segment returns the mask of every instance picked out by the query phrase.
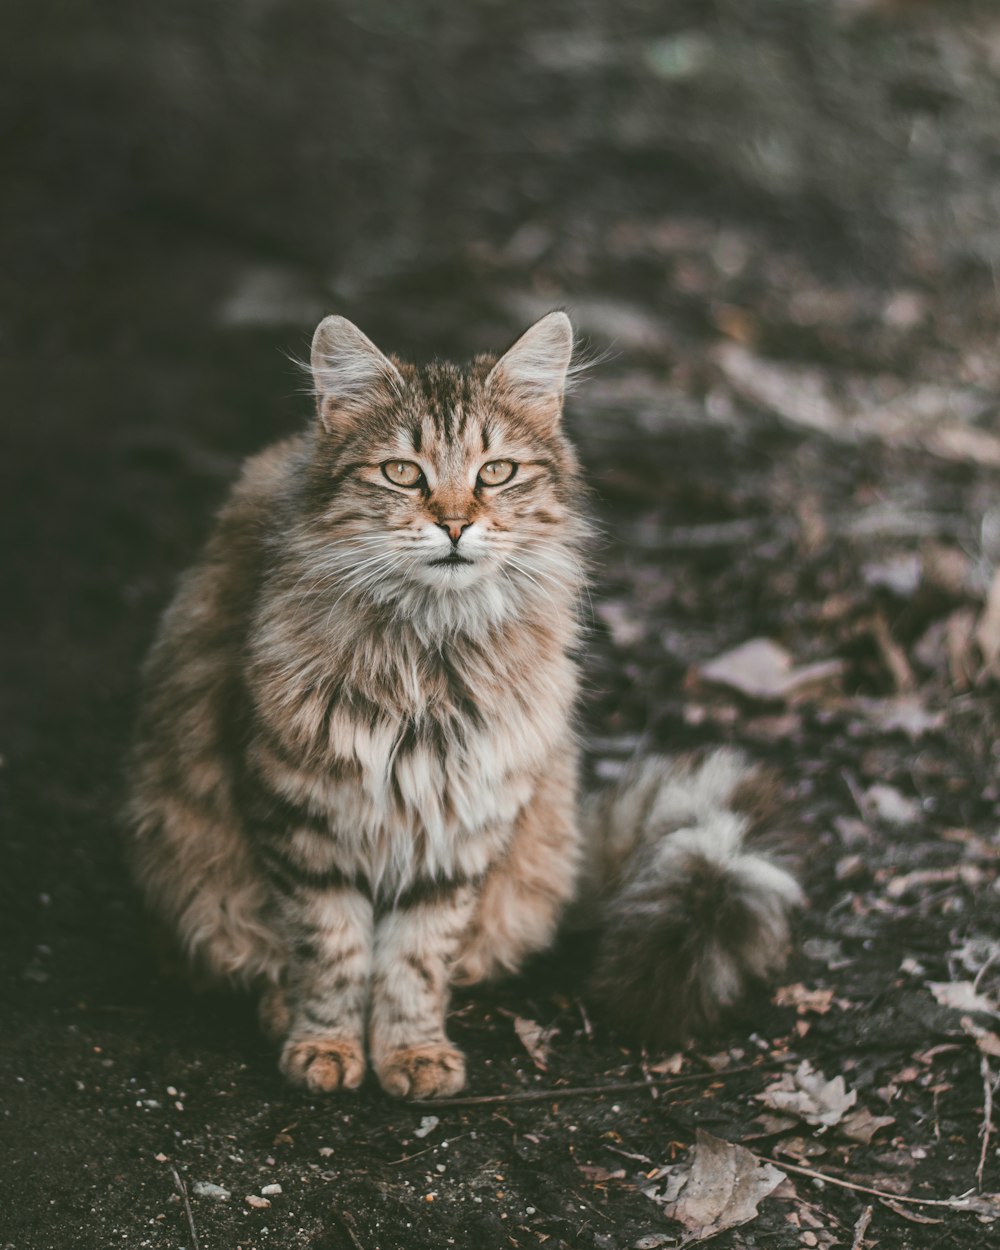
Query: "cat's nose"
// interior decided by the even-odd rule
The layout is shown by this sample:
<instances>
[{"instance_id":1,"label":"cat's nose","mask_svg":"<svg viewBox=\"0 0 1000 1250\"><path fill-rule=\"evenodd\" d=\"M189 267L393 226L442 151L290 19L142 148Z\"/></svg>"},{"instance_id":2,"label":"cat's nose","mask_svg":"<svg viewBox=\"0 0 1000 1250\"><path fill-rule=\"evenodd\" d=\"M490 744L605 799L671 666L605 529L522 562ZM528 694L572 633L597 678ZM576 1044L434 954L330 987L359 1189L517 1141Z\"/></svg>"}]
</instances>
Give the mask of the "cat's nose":
<instances>
[{"instance_id":1,"label":"cat's nose","mask_svg":"<svg viewBox=\"0 0 1000 1250\"><path fill-rule=\"evenodd\" d=\"M444 518L436 524L447 533L453 545L457 545L462 534L469 527L471 523L464 518Z\"/></svg>"}]
</instances>

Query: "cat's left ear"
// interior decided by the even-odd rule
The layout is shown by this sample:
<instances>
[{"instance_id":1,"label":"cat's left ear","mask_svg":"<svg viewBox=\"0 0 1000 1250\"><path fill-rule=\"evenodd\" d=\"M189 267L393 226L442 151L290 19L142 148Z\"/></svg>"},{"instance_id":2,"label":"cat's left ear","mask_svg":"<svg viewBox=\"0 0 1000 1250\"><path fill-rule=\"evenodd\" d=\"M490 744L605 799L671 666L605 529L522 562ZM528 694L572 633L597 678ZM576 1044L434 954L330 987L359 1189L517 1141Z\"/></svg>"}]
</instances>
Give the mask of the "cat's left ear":
<instances>
[{"instance_id":1,"label":"cat's left ear","mask_svg":"<svg viewBox=\"0 0 1000 1250\"><path fill-rule=\"evenodd\" d=\"M353 323L341 316L326 316L316 329L311 346L311 368L320 421L329 433L345 434L364 412L383 398L386 387L398 391L404 388L403 380L396 367Z\"/></svg>"},{"instance_id":2,"label":"cat's left ear","mask_svg":"<svg viewBox=\"0 0 1000 1250\"><path fill-rule=\"evenodd\" d=\"M494 366L487 378L487 390L500 391L541 419L554 425L560 419L567 377L573 350L573 330L568 316L563 311L554 311L544 316L527 330Z\"/></svg>"}]
</instances>

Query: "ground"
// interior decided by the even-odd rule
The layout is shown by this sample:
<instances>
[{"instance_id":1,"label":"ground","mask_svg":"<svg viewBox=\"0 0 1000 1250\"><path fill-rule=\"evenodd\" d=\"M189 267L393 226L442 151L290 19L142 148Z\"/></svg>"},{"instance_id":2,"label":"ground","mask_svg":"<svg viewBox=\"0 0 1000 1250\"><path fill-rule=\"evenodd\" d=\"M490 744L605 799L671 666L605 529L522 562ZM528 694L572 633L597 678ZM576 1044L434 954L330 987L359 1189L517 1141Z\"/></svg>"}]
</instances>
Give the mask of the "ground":
<instances>
[{"instance_id":1,"label":"ground","mask_svg":"<svg viewBox=\"0 0 1000 1250\"><path fill-rule=\"evenodd\" d=\"M996 263L1000 257L1000 17L990 0L716 0L541 2L136 3L113 15L100 5L14 2L6 15L0 82L5 127L0 347L5 404L2 784L5 824L0 1245L28 1250L105 1246L206 1248L662 1247L713 1226L665 1197L713 1135L781 1168L723 1152L767 1191L735 1232L719 1212L718 1248L1000 1246L997 1200L1000 1173L990 1100L1000 1064L997 725L1000 530ZM392 1102L370 1085L351 1097L313 1099L284 1087L245 1002L198 996L157 979L117 843L116 810L141 657L165 602L243 456L308 418L295 366L321 313L346 312L388 351L457 357L506 344L538 311L568 308L593 360L567 415L592 483L603 537L595 553L584 720L590 786L607 781L633 750L730 742L780 770L808 897L788 974L724 1032L677 1055L646 1054L596 1016L586 996L586 951L571 943L505 987L456 999L450 1029L470 1057L470 1104L426 1108Z\"/></svg>"}]
</instances>

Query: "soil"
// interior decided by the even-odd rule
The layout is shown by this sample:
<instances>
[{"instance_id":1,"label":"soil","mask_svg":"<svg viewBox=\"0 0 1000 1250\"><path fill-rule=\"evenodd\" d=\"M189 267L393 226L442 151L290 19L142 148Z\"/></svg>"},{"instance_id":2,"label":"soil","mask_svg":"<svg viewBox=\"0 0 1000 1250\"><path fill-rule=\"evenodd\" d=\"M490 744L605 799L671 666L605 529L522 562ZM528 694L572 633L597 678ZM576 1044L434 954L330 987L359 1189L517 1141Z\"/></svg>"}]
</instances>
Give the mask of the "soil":
<instances>
[{"instance_id":1,"label":"soil","mask_svg":"<svg viewBox=\"0 0 1000 1250\"><path fill-rule=\"evenodd\" d=\"M686 1166L699 1129L789 1167L752 1222L713 1241L729 1247L1000 1247L1000 1204L985 1198L978 1213L887 1201L858 1187L931 1200L1000 1189L990 1096L1000 1065L997 726L1000 529L996 265L1000 259L1000 17L991 1L577 0L218 3L106 5L9 0L0 57L0 114L5 118L0 336L5 531L2 610L3 1008L0 1246L21 1250L95 1247L394 1250L421 1246L650 1248L678 1244L684 1230L655 1199L669 1166ZM496 1101L430 1108L393 1102L374 1088L322 1101L285 1088L246 1002L196 994L158 978L117 843L116 813L140 661L176 575L192 557L243 456L308 419L298 359L321 313L346 312L387 351L461 358L509 342L537 312L568 308L594 361L567 414L587 467L604 536L596 554L584 718L589 785L612 778L632 751L731 742L781 771L809 898L789 973L722 1033L674 1057L645 1053L598 1018L586 998L586 945L569 941L514 982L454 1002L450 1032L469 1055L470 1094ZM886 1123L865 1141L772 1113L757 1096L805 1060ZM744 671L709 682L705 664L762 637L819 670L746 694ZM522 1040L527 1020L553 1032L537 1063Z\"/></svg>"}]
</instances>

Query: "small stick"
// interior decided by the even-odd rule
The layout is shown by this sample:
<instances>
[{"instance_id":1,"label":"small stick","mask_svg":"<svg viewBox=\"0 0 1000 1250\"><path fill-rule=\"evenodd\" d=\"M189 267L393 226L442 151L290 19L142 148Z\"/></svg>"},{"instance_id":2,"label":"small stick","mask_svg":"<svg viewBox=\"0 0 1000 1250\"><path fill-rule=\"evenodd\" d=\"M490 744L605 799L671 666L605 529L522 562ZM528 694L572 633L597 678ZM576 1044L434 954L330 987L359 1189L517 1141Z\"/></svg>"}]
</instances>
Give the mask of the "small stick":
<instances>
[{"instance_id":1,"label":"small stick","mask_svg":"<svg viewBox=\"0 0 1000 1250\"><path fill-rule=\"evenodd\" d=\"M182 1198L192 1240L193 1250L200 1250L200 1245L186 1184L175 1166L171 1167L177 1189Z\"/></svg>"},{"instance_id":2,"label":"small stick","mask_svg":"<svg viewBox=\"0 0 1000 1250\"><path fill-rule=\"evenodd\" d=\"M992 1113L993 1107L993 1076L985 1053L981 1058L980 1068L983 1081L984 1095L983 1121L980 1131L980 1136L982 1142L980 1156L976 1172L977 1188L982 1191L984 1170L991 1136L993 1131Z\"/></svg>"},{"instance_id":3,"label":"small stick","mask_svg":"<svg viewBox=\"0 0 1000 1250\"><path fill-rule=\"evenodd\" d=\"M557 1101L569 1097L648 1090L653 1086L667 1088L710 1081L741 1073L755 1072L776 1066L782 1066L788 1061L787 1056L780 1061L759 1065L743 1065L720 1071L646 1080L544 1090L518 1091L505 1094L472 1096L426 1100L420 1106L433 1107L461 1107L507 1103L547 1101Z\"/></svg>"},{"instance_id":4,"label":"small stick","mask_svg":"<svg viewBox=\"0 0 1000 1250\"><path fill-rule=\"evenodd\" d=\"M854 1226L854 1235L851 1250L863 1250L865 1235L871 1222L873 1214L873 1208L870 1204L864 1210Z\"/></svg>"},{"instance_id":5,"label":"small stick","mask_svg":"<svg viewBox=\"0 0 1000 1250\"><path fill-rule=\"evenodd\" d=\"M829 1174L763 1156L757 1156L762 1162L767 1163L781 1170L788 1171L856 1192L862 1193L893 1202L924 1206L941 1207L957 1211L970 1210L971 1208L964 1198L934 1199L915 1198L896 1194L845 1180Z\"/></svg>"},{"instance_id":6,"label":"small stick","mask_svg":"<svg viewBox=\"0 0 1000 1250\"><path fill-rule=\"evenodd\" d=\"M341 1226L346 1233L351 1243L355 1250L365 1250L364 1246L357 1234L355 1224L352 1216L347 1211L341 1212L333 1211L335 1222Z\"/></svg>"}]
</instances>

